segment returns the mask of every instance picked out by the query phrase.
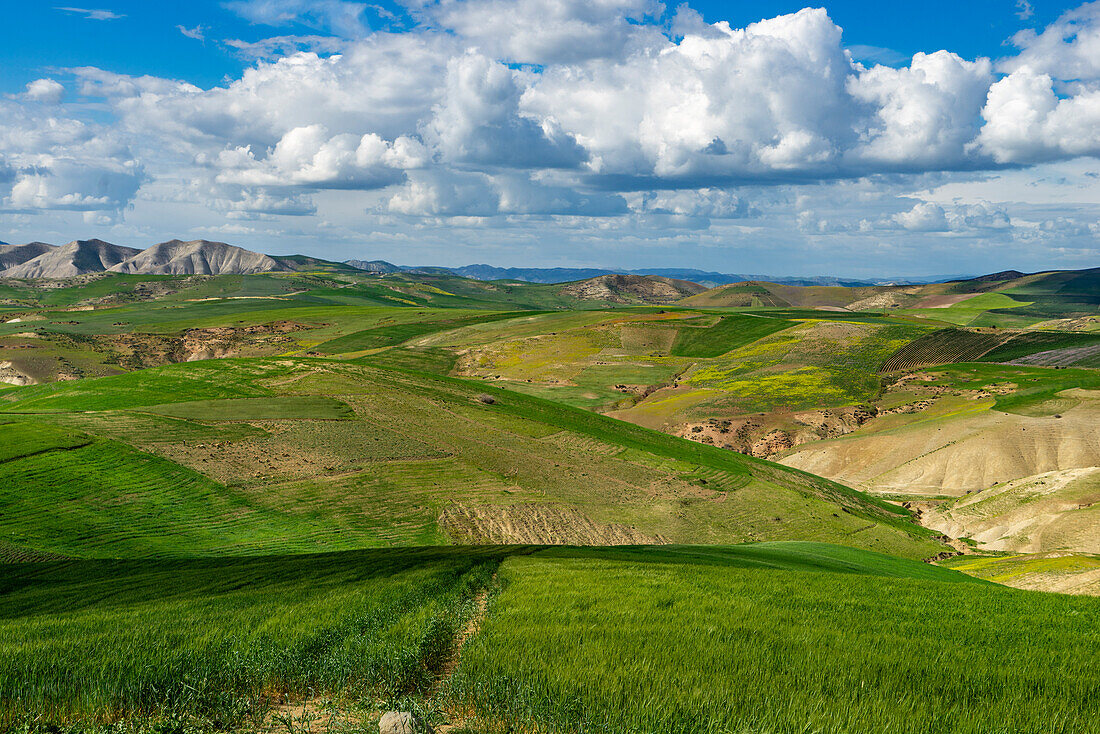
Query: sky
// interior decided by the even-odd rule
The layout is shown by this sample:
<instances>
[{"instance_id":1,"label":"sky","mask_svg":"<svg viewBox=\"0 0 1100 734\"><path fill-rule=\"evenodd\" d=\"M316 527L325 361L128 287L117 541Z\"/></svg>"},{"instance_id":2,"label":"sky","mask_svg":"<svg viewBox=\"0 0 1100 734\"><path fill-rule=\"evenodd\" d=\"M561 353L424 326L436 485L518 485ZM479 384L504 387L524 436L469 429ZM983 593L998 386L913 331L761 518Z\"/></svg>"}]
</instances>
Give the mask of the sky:
<instances>
[{"instance_id":1,"label":"sky","mask_svg":"<svg viewBox=\"0 0 1100 734\"><path fill-rule=\"evenodd\" d=\"M894 277L1100 266L1100 4L1010 0L895 3L840 1L817 7L786 1L661 3L651 0L199 0L176 2L62 0L30 3L0 0L6 22L0 29L0 240L11 243L98 238L140 248L171 238L220 240L263 252L440 265L671 267L795 276Z\"/></svg>"}]
</instances>

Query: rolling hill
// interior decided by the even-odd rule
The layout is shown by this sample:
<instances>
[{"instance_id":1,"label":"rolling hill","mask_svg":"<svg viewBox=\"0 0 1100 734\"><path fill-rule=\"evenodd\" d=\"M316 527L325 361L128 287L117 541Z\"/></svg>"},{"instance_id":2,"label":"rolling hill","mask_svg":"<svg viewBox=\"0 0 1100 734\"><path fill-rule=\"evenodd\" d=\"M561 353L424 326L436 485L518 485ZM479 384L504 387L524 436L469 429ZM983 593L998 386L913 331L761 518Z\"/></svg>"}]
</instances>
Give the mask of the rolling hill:
<instances>
[{"instance_id":1,"label":"rolling hill","mask_svg":"<svg viewBox=\"0 0 1100 734\"><path fill-rule=\"evenodd\" d=\"M811 285L807 287L759 280L722 285L685 299L683 305L699 308L787 307L852 311L876 311L893 310L960 326L1029 328L1038 324L1074 328L1073 320L1096 316L1100 303L1100 268L1075 271L1054 271L1026 274L1015 271L1005 271L969 279L927 284L889 285Z\"/></svg>"},{"instance_id":2,"label":"rolling hill","mask_svg":"<svg viewBox=\"0 0 1100 734\"><path fill-rule=\"evenodd\" d=\"M668 304L680 301L686 296L702 292L705 287L695 283L656 276L646 276L613 274L600 276L567 284L560 289L561 294L585 301L594 301L626 304L635 303Z\"/></svg>"},{"instance_id":3,"label":"rolling hill","mask_svg":"<svg viewBox=\"0 0 1100 734\"><path fill-rule=\"evenodd\" d=\"M531 397L465 381L344 361L279 358L264 360L215 360L148 369L113 377L0 391L0 418L12 440L0 469L1 537L23 552L98 557L298 552L446 542L545 542L584 544L811 539L835 542L916 558L931 557L943 549L901 509L806 474Z\"/></svg>"},{"instance_id":4,"label":"rolling hill","mask_svg":"<svg viewBox=\"0 0 1100 734\"><path fill-rule=\"evenodd\" d=\"M750 299L777 298L770 307L700 308L679 303L699 288L653 277L619 276L566 285L474 280L447 273L369 273L314 258L291 256L256 274L102 274L44 284L13 279L0 284L0 378L32 376L43 384L0 387L0 728L27 731L376 731L382 710L414 709L440 731L676 731L964 732L1088 731L1100 685L1092 655L1100 622L1098 600L1020 591L985 581L1079 593L1098 592L1096 426L1100 371L1086 366L1094 335L1079 315L1064 329L974 327L970 321L1024 306L1005 292L908 294L940 309L815 310L823 295L753 283ZM1082 301L1073 278L1002 276L964 288L1028 287L1070 314ZM794 463L823 451L814 468L884 496L740 453L757 450ZM183 253L186 268L240 267L197 260ZM786 449L778 433L810 442Z\"/></svg>"},{"instance_id":5,"label":"rolling hill","mask_svg":"<svg viewBox=\"0 0 1100 734\"><path fill-rule=\"evenodd\" d=\"M953 500L938 504L925 511L923 521L926 526L943 531L953 537L970 537L983 549L1021 553L1045 553L1068 550L1081 553L1100 554L1100 465L1085 468L1057 470L996 485Z\"/></svg>"}]
</instances>

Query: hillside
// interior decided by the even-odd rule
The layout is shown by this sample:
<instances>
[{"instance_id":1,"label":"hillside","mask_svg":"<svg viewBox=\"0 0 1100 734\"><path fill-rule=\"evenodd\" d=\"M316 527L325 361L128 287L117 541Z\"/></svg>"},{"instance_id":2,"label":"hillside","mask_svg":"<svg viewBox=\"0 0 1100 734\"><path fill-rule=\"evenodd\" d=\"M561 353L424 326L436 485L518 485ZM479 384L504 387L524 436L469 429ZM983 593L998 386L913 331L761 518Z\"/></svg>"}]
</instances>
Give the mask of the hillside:
<instances>
[{"instance_id":1,"label":"hillside","mask_svg":"<svg viewBox=\"0 0 1100 734\"><path fill-rule=\"evenodd\" d=\"M923 524L954 537L970 537L983 549L1021 553L1044 553L1070 550L1083 553L1100 554L1100 465L1081 469L1065 469L1014 480L974 492L963 497L936 505L924 512Z\"/></svg>"},{"instance_id":2,"label":"hillside","mask_svg":"<svg viewBox=\"0 0 1100 734\"><path fill-rule=\"evenodd\" d=\"M1058 552L1023 554L1023 555L1008 554L960 556L943 562L945 566L978 578L1016 588L1039 591L1100 597L1100 555Z\"/></svg>"},{"instance_id":3,"label":"hillside","mask_svg":"<svg viewBox=\"0 0 1100 734\"><path fill-rule=\"evenodd\" d=\"M561 294L580 300L627 304L635 303L666 304L678 301L689 295L704 292L705 287L695 283L656 276L647 276L611 274L567 284L560 289Z\"/></svg>"},{"instance_id":4,"label":"hillside","mask_svg":"<svg viewBox=\"0 0 1100 734\"><path fill-rule=\"evenodd\" d=\"M383 260L367 261L355 259L344 261L344 264L363 271L377 273L387 273L402 272L404 269Z\"/></svg>"},{"instance_id":5,"label":"hillside","mask_svg":"<svg viewBox=\"0 0 1100 734\"><path fill-rule=\"evenodd\" d=\"M99 274L41 284L14 280L0 284L0 379L22 383L0 389L0 638L0 727L42 733L109 726L162 730L375 731L380 710L414 707L440 731L678 731L883 731L1047 734L1050 721L1084 722L1100 687L1090 655L1100 613L1096 600L1018 591L982 581L1079 593L1098 593L1096 443L1100 371L1087 367L1095 335L1084 331L984 328L955 324L1006 308L1000 292L947 300L948 321L901 309L860 313L789 306L723 310L660 303L699 289L640 276L585 286L478 281L444 273L369 273L312 257L275 258L281 269L255 274ZM747 454L779 457L886 496L871 494ZM915 366L963 357L993 361Z\"/></svg>"},{"instance_id":6,"label":"hillside","mask_svg":"<svg viewBox=\"0 0 1100 734\"><path fill-rule=\"evenodd\" d=\"M0 391L0 419L11 421L6 433L17 437L0 469L3 538L26 551L90 557L309 551L446 542L565 542L577 544L813 539L863 547L915 558L933 556L943 548L907 519L905 511L805 474L556 404L481 385L346 362L280 358L269 360L221 360L174 365L108 378ZM106 516L96 512L105 503L117 509Z\"/></svg>"},{"instance_id":7,"label":"hillside","mask_svg":"<svg viewBox=\"0 0 1100 734\"><path fill-rule=\"evenodd\" d=\"M456 267L422 266L399 266L382 260L368 261L353 259L344 262L354 267L373 272L408 272L418 274L451 274L482 281L511 280L542 284L558 284L590 279L605 275L656 276L702 284L709 288L749 280L761 280L795 286L869 286L869 282L825 276L819 276L802 278L722 273L691 268L658 268L628 269L585 267L499 267L486 264L478 264Z\"/></svg>"},{"instance_id":8,"label":"hillside","mask_svg":"<svg viewBox=\"0 0 1100 734\"><path fill-rule=\"evenodd\" d=\"M909 495L960 496L998 484L1053 471L1100 466L1100 437L1091 429L1100 417L1100 371L1084 369L1057 370L971 363L937 368L896 381L883 399L877 416L849 435L792 449L780 459L783 463L871 491Z\"/></svg>"},{"instance_id":9,"label":"hillside","mask_svg":"<svg viewBox=\"0 0 1100 734\"><path fill-rule=\"evenodd\" d=\"M22 245L0 244L0 277L3 277L2 272L7 269L21 264L53 250L55 246L41 242L34 242Z\"/></svg>"},{"instance_id":10,"label":"hillside","mask_svg":"<svg viewBox=\"0 0 1100 734\"><path fill-rule=\"evenodd\" d=\"M128 274L198 274L207 275L230 274L249 274L283 269L273 258L224 243L202 240L188 241L172 240L151 246L125 261L108 268L113 272Z\"/></svg>"},{"instance_id":11,"label":"hillside","mask_svg":"<svg viewBox=\"0 0 1100 734\"><path fill-rule=\"evenodd\" d=\"M52 248L33 258L0 272L0 277L13 278L36 278L59 279L100 272L115 266L138 253L136 249L111 244L97 239L74 241L56 248Z\"/></svg>"},{"instance_id":12,"label":"hillside","mask_svg":"<svg viewBox=\"0 0 1100 734\"><path fill-rule=\"evenodd\" d=\"M895 310L900 313L961 326L1029 328L1040 324L1049 327L1077 329L1094 322L1074 323L1075 319L1095 317L1100 301L1100 268L1075 271L1056 271L1028 274L1006 271L970 279L937 283L875 286L846 284L805 286L757 280L719 286L684 299L683 305L698 308L794 307L798 308L853 311L874 311Z\"/></svg>"}]
</instances>

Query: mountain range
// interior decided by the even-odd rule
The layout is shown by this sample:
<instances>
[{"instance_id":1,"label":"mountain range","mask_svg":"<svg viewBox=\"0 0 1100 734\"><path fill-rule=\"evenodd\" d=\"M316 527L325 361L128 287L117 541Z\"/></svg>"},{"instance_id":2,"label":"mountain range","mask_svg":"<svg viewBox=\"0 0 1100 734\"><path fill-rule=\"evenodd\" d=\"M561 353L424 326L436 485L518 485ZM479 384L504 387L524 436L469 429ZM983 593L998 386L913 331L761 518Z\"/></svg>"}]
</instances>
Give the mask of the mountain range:
<instances>
[{"instance_id":1,"label":"mountain range","mask_svg":"<svg viewBox=\"0 0 1100 734\"><path fill-rule=\"evenodd\" d=\"M176 239L156 244L144 250L116 245L98 239L76 240L60 246L39 242L16 245L0 243L0 278L59 279L104 272L131 274L199 275L248 274L275 271L299 271L320 265L330 267L338 264L306 256L275 256L255 252L222 242L203 240L183 241ZM512 280L544 284L573 282L610 275L655 276L713 287L748 281L763 281L794 286L842 286L897 285L938 282L960 279L968 276L945 276L941 278L856 280L824 276L799 278L739 273L724 273L685 268L618 269L612 268L504 268L483 264L454 267L396 265L386 261L352 259L338 265L374 273L403 273L433 275L454 275L481 281Z\"/></svg>"},{"instance_id":2,"label":"mountain range","mask_svg":"<svg viewBox=\"0 0 1100 734\"><path fill-rule=\"evenodd\" d=\"M221 242L202 240L187 241L173 240L156 244L144 250L116 245L98 239L78 240L59 246L38 242L21 245L0 245L0 277L32 279L58 279L103 272L114 272L126 274L195 274L208 275L231 274L249 274L272 271L293 271L299 269L295 258L278 259Z\"/></svg>"},{"instance_id":3,"label":"mountain range","mask_svg":"<svg viewBox=\"0 0 1100 734\"><path fill-rule=\"evenodd\" d=\"M938 276L927 278L893 278L868 280L846 279L829 276L787 277L762 274L724 273L687 268L660 268L634 269L557 267L553 268L505 268L482 264L476 264L454 268L434 266L401 266L382 260L367 260L350 259L343 263L359 269L377 273L449 274L482 281L501 280L515 280L533 283L554 284L584 280L606 275L625 275L654 276L689 281L710 287L749 281L762 281L797 286L832 286L855 287L878 285L898 285L921 284L969 278L965 275Z\"/></svg>"}]
</instances>

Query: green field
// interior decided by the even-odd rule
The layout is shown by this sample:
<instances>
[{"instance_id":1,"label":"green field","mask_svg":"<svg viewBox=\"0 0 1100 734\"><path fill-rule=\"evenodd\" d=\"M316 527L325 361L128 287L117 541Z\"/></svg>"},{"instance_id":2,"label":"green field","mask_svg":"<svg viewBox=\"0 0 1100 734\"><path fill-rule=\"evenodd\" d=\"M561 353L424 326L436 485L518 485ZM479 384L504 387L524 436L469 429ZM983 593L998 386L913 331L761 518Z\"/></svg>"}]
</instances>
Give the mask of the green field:
<instances>
[{"instance_id":1,"label":"green field","mask_svg":"<svg viewBox=\"0 0 1100 734\"><path fill-rule=\"evenodd\" d=\"M821 544L781 543L743 546L598 549L427 549L224 560L56 562L3 567L4 609L0 619L0 697L6 722L47 724L128 715L201 729L260 721L276 695L327 691L357 714L364 730L377 706L414 703L437 724L464 711L467 731L495 731L503 725L549 731L660 732L930 732L1097 732L1090 704L1100 692L1100 678L1092 661L1100 614L1098 600L1012 591L925 564ZM487 586L495 591L478 635L464 646L457 672L441 687L435 677L452 651L456 632L474 612L473 597Z\"/></svg>"},{"instance_id":2,"label":"green field","mask_svg":"<svg viewBox=\"0 0 1100 734\"><path fill-rule=\"evenodd\" d=\"M0 538L26 551L89 557L128 557L320 551L465 540L523 541L528 535L500 535L492 528L515 521L556 523L560 508L569 508L593 524L572 542L598 542L613 537L701 543L778 539L820 539L918 558L936 554L940 547L899 508L819 478L526 395L455 379L346 362L301 359L219 360L173 365L113 377L21 388L0 395L0 415L30 426L52 425L85 433L81 447L41 451L39 435L27 433L30 455L0 463Z\"/></svg>"},{"instance_id":3,"label":"green field","mask_svg":"<svg viewBox=\"0 0 1100 734\"><path fill-rule=\"evenodd\" d=\"M707 328L681 327L671 351L671 356L694 357L716 357L791 326L790 322L784 320L738 314L722 316L716 324Z\"/></svg>"},{"instance_id":4,"label":"green field","mask_svg":"<svg viewBox=\"0 0 1100 734\"><path fill-rule=\"evenodd\" d=\"M882 384L876 369L886 357L928 331L928 327L890 323L860 323L825 321L811 321L760 339L699 367L688 375L689 383L696 388L717 389L729 394L728 402L736 402L740 413L776 410L799 410L866 403L878 396Z\"/></svg>"},{"instance_id":5,"label":"green field","mask_svg":"<svg viewBox=\"0 0 1100 734\"><path fill-rule=\"evenodd\" d=\"M1100 724L1090 713L1100 689L1100 676L1092 662L1100 613L1099 600L1040 595L971 583L956 583L942 570L913 569L881 558L873 568L860 568L861 555L815 547L790 549L762 547L709 552L700 557L668 555L559 551L506 561L499 575L503 589L481 634L465 651L453 695L487 717L554 731L629 732L1095 732ZM839 557L857 573L839 574L808 568L805 553L826 568Z\"/></svg>"},{"instance_id":6,"label":"green field","mask_svg":"<svg viewBox=\"0 0 1100 734\"><path fill-rule=\"evenodd\" d=\"M997 396L994 407L999 411L1027 415L1052 415L1061 411L1057 397L1062 391L1074 389L1100 390L1100 371L1088 369L1072 368L1056 370L1046 368L1009 365L994 365L982 363L962 363L938 367L934 373L935 379L926 384L957 389L980 390L992 384L1009 383L1016 386L1011 393Z\"/></svg>"},{"instance_id":7,"label":"green field","mask_svg":"<svg viewBox=\"0 0 1100 734\"><path fill-rule=\"evenodd\" d=\"M1036 331L1023 333L1001 346L983 355L978 361L993 362L1010 362L1040 352L1056 350L1075 349L1093 346L1100 344L1100 335L1057 332ZM1092 364L1083 366L1097 366Z\"/></svg>"},{"instance_id":8,"label":"green field","mask_svg":"<svg viewBox=\"0 0 1100 734\"><path fill-rule=\"evenodd\" d=\"M148 722L152 731L216 730L240 726L264 714L279 694L328 691L350 699L393 700L427 692L459 629L472 612L472 594L484 587L499 561L498 550L412 549L200 561L82 561L0 566L0 592L5 600L0 615L0 728L52 731L61 726L106 724L122 719Z\"/></svg>"}]
</instances>

